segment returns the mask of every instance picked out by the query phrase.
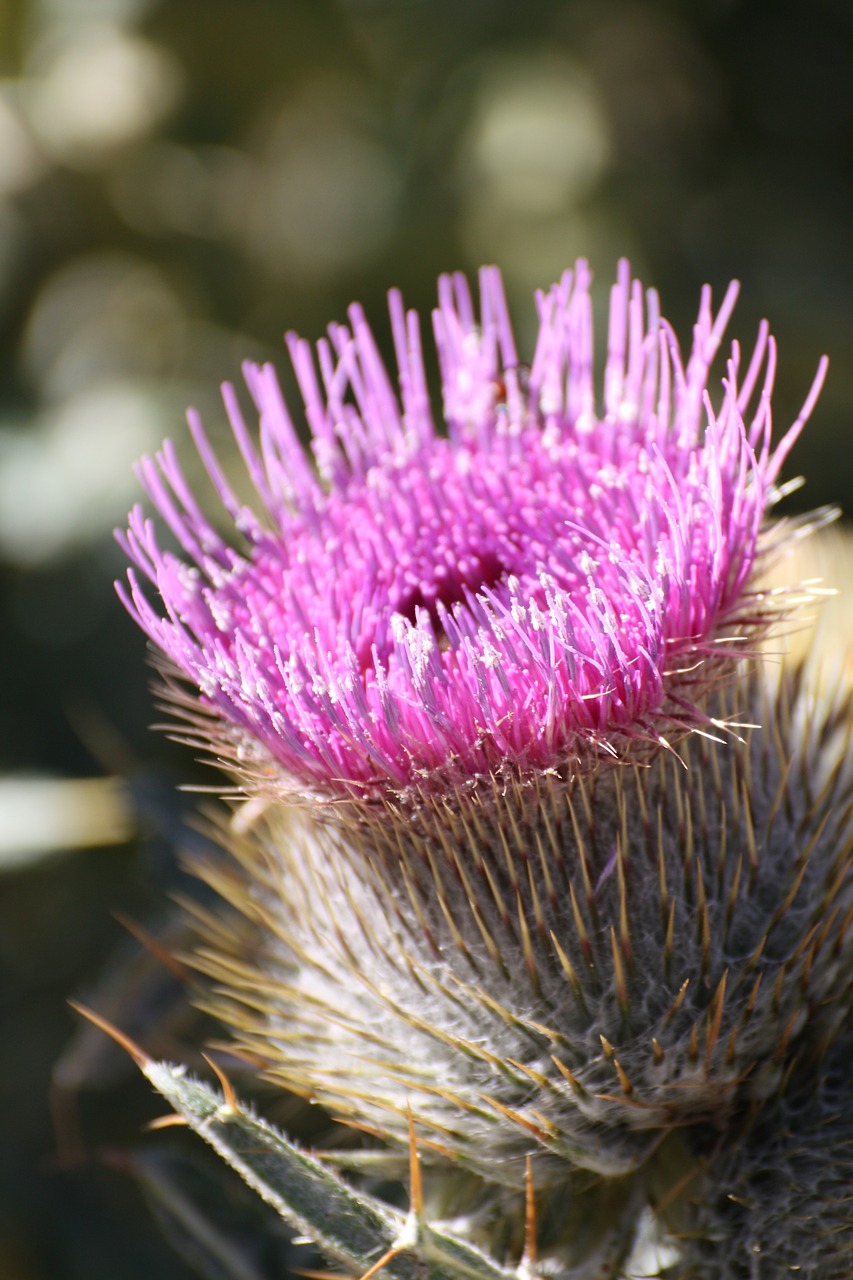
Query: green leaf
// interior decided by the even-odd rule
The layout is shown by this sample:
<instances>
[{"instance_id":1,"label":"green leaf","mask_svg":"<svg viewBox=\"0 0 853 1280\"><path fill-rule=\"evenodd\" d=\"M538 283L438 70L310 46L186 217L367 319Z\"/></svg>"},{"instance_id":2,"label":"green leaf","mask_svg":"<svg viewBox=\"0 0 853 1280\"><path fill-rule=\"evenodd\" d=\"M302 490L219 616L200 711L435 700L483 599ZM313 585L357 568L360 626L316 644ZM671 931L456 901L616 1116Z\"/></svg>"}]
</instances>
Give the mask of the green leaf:
<instances>
[{"instance_id":1,"label":"green leaf","mask_svg":"<svg viewBox=\"0 0 853 1280\"><path fill-rule=\"evenodd\" d=\"M463 1240L420 1221L414 1214L405 1215L371 1196L348 1185L329 1168L305 1152L249 1108L187 1074L185 1067L147 1060L140 1066L151 1083L187 1122L291 1227L315 1242L321 1251L359 1277L386 1254L390 1255L381 1272L389 1280L509 1280L514 1275Z\"/></svg>"}]
</instances>

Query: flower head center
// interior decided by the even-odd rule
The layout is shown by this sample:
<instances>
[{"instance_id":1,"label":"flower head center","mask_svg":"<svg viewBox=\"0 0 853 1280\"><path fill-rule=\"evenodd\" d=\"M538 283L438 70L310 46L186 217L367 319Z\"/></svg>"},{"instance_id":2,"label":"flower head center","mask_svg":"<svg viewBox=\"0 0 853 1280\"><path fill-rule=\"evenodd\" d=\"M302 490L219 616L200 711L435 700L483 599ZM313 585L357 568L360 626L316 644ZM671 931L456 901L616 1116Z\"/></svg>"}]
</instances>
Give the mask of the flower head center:
<instances>
[{"instance_id":1,"label":"flower head center","mask_svg":"<svg viewBox=\"0 0 853 1280\"><path fill-rule=\"evenodd\" d=\"M481 594L484 589L493 592L505 586L510 573L494 551L485 550L470 553L452 566L442 563L435 566L433 578L423 580L404 591L393 611L412 626L423 625L426 616L433 634L442 649L450 644L443 622L447 614L466 606L471 597Z\"/></svg>"}]
</instances>

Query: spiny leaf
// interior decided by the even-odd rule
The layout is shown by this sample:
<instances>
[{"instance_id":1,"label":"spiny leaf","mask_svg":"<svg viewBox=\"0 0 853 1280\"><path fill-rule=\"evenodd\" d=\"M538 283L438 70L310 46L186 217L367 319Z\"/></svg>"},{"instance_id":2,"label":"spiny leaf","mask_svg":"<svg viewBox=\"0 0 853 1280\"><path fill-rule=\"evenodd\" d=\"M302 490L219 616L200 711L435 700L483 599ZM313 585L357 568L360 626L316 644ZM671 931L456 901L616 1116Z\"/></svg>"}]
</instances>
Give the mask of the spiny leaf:
<instances>
[{"instance_id":1,"label":"spiny leaf","mask_svg":"<svg viewBox=\"0 0 853 1280\"><path fill-rule=\"evenodd\" d=\"M382 1272L391 1280L507 1280L513 1274L458 1238L396 1211L375 1198L349 1186L330 1169L300 1149L226 1090L223 1094L188 1075L183 1067L147 1060L139 1065L148 1079L186 1121L288 1223L313 1241L331 1258L361 1276L385 1254L389 1255Z\"/></svg>"}]
</instances>

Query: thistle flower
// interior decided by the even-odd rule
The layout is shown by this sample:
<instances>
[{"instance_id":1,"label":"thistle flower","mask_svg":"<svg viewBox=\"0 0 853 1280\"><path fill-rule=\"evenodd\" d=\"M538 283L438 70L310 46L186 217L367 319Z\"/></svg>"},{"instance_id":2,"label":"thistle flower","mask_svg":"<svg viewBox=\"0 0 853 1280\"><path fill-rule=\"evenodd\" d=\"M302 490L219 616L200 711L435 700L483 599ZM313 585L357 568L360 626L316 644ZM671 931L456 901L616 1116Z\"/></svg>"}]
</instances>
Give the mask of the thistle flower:
<instances>
[{"instance_id":1,"label":"thistle flower","mask_svg":"<svg viewBox=\"0 0 853 1280\"><path fill-rule=\"evenodd\" d=\"M434 323L442 387L443 427L433 424L416 316L390 295L400 392L395 391L359 308L312 351L292 335L287 339L312 438L309 462L270 367L245 366L246 381L260 414L260 446L254 444L232 388L223 392L232 428L263 508L260 515L238 501L195 414L189 428L241 543L237 549L204 516L169 445L139 468L142 482L185 556L160 547L155 525L134 509L123 545L163 602L156 608L132 569L124 603L164 656L167 693L193 734L230 767L249 803L224 835L231 861L198 868L231 907L226 919L199 910L197 966L212 980L207 1004L266 1075L383 1142L390 1170L415 1126L445 1211L465 1178L464 1236L504 1257L509 1217L519 1217L531 1152L553 1205L571 1201L573 1213L552 1212L547 1243L555 1264L578 1276L618 1274L645 1198L633 1177L675 1126L725 1124L777 1088L808 1037L831 1040L849 1010L853 785L847 700L813 696L797 668L774 685L745 670L775 612L755 573L770 545L764 515L779 495L778 473L820 390L823 361L800 416L773 448L770 413L776 349L764 323L745 373L734 344L717 408L708 389L709 371L737 296L733 285L716 316L706 289L686 361L657 305L622 265L612 294L602 413L595 410L589 273L583 263L538 298L539 334L530 369L519 365L497 271L481 273L479 320L462 277L443 278ZM195 1118L215 1103L193 1084ZM238 1113L227 1097L223 1126Z\"/></svg>"},{"instance_id":2,"label":"thistle flower","mask_svg":"<svg viewBox=\"0 0 853 1280\"><path fill-rule=\"evenodd\" d=\"M223 390L232 428L263 508L260 515L239 503L195 414L188 416L194 440L243 545L237 550L211 526L188 487L171 444L139 466L142 482L187 559L160 548L155 527L135 508L124 543L130 557L159 592L165 612L151 605L132 570L125 600L130 612L216 716L198 727L247 769L273 776L276 794L300 788L378 798L413 786L431 791L501 772L515 776L561 768L708 721L696 696L726 655L748 648L767 605L748 590L766 509L776 499L778 473L819 392L823 362L799 419L772 449L770 398L777 358L765 323L740 384L740 352L734 344L718 410L711 405L707 377L738 292L732 284L716 317L706 289L686 362L651 290L645 296L623 262L612 294L602 416L596 413L589 272L583 262L538 297L539 335L529 371L519 364L497 269L482 271L479 321L463 277L443 277L433 323L442 379L443 430L434 425L416 315L392 292L389 304L400 379L396 394L360 308L318 344L320 380L307 342L287 336L310 430L314 467L301 447L272 368L246 364L245 378L260 415L260 450L253 442L232 387Z\"/></svg>"}]
</instances>

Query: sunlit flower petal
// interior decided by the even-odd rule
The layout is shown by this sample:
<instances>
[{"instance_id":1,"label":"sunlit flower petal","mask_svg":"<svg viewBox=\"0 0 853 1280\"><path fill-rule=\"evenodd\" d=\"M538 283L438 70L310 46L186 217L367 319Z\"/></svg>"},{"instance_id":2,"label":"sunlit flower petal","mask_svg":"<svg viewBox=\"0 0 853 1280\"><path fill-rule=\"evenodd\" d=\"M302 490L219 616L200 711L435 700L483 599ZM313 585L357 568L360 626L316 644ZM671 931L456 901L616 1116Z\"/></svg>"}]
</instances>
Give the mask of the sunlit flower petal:
<instances>
[{"instance_id":1,"label":"sunlit flower petal","mask_svg":"<svg viewBox=\"0 0 853 1280\"><path fill-rule=\"evenodd\" d=\"M481 272L479 316L462 276L442 277L433 321L442 387L442 421L435 423L416 318L393 292L389 299L398 370L395 387L359 306L316 347L289 334L288 345L311 434L311 456L304 451L271 367L246 366L245 377L261 420L257 447L231 388L224 389L227 412L260 501L258 513L241 504L227 481L195 414L189 427L237 533L236 548L209 523L184 479L172 445L140 465L140 479L185 556L162 548L156 528L135 508L124 541L129 555L163 600L158 612L131 571L127 606L160 649L245 741L259 745L295 785L363 790L368 795L509 770L518 773L556 768L700 721L694 694L726 649L747 649L763 615L748 586L779 470L818 393L823 364L800 418L772 449L770 407L776 352L765 324L742 379L735 344L715 407L708 390L709 371L735 301L733 284L716 316L706 289L686 361L652 291L645 295L623 262L612 293L602 407L595 396L590 275L583 261L538 299L539 334L530 368L519 364L498 271Z\"/></svg>"}]
</instances>

